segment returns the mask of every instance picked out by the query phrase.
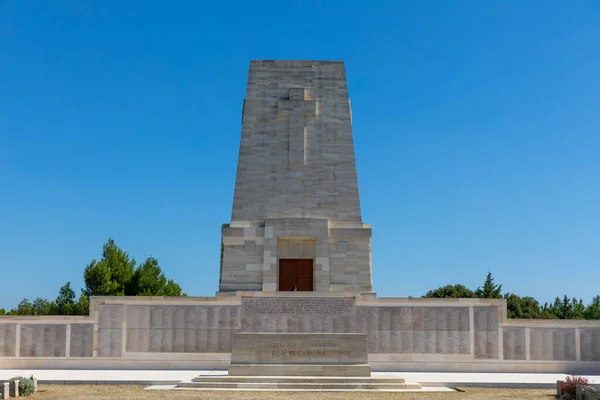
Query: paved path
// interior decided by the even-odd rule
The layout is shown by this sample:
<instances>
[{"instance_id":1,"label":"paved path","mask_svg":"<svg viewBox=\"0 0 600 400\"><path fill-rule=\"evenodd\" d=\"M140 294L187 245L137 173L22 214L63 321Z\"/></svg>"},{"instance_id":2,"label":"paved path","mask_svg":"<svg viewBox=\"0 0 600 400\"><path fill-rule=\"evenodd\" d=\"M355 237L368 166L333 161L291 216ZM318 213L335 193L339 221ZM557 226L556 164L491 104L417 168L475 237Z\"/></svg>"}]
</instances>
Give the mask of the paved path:
<instances>
[{"instance_id":1,"label":"paved path","mask_svg":"<svg viewBox=\"0 0 600 400\"><path fill-rule=\"evenodd\" d=\"M173 385L182 381L189 381L198 375L226 375L227 371L219 370L83 370L16 370L0 369L0 381L9 379L16 376L36 376L40 384L129 384L152 385ZM404 378L409 381L418 382L425 386L476 387L554 388L557 380L563 380L567 374L487 373L435 373L413 372L374 372L373 377L384 376ZM600 385L600 375L586 376L593 385Z\"/></svg>"}]
</instances>

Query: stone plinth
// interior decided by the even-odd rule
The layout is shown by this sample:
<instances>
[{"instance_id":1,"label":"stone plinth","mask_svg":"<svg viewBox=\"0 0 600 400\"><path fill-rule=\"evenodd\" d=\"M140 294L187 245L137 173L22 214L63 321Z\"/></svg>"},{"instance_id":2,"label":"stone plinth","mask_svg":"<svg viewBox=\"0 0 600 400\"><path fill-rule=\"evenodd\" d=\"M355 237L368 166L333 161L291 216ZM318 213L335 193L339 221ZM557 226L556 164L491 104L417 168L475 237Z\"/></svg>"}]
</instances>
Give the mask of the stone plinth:
<instances>
[{"instance_id":1,"label":"stone plinth","mask_svg":"<svg viewBox=\"0 0 600 400\"><path fill-rule=\"evenodd\" d=\"M229 370L229 375L242 376L246 375L271 376L275 375L324 376L370 376L370 368L367 362L367 338L365 334L352 333L238 333L233 336L231 363Z\"/></svg>"}]
</instances>

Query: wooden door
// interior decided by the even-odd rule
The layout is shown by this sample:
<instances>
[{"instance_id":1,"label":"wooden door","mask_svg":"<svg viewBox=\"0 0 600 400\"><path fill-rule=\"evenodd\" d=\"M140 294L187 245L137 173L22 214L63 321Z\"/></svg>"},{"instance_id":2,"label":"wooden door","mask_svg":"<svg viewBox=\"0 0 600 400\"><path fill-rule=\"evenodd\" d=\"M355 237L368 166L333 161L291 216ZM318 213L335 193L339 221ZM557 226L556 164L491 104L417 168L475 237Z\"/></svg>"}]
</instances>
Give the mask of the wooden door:
<instances>
[{"instance_id":1,"label":"wooden door","mask_svg":"<svg viewBox=\"0 0 600 400\"><path fill-rule=\"evenodd\" d=\"M293 286L297 286L297 260L281 259L279 262L279 291L290 291Z\"/></svg>"},{"instance_id":2,"label":"wooden door","mask_svg":"<svg viewBox=\"0 0 600 400\"><path fill-rule=\"evenodd\" d=\"M298 291L313 291L313 260L309 259L298 259L297 262L297 283Z\"/></svg>"},{"instance_id":3,"label":"wooden door","mask_svg":"<svg viewBox=\"0 0 600 400\"><path fill-rule=\"evenodd\" d=\"M313 291L313 280L314 276L313 269L313 260L309 259L279 259L279 291L290 291L295 285L299 291Z\"/></svg>"}]
</instances>

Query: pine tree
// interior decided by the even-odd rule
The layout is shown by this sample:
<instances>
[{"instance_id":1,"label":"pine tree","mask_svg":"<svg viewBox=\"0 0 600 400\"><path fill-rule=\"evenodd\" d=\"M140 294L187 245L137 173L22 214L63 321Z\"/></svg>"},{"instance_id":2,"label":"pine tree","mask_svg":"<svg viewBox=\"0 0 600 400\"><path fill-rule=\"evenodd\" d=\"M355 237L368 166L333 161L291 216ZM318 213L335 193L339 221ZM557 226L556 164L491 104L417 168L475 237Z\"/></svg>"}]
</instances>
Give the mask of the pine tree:
<instances>
[{"instance_id":1,"label":"pine tree","mask_svg":"<svg viewBox=\"0 0 600 400\"><path fill-rule=\"evenodd\" d=\"M488 274L483 286L483 287L477 289L476 292L477 297L482 298L502 298L502 285L497 285L493 283L494 279L493 280L492 275L489 271Z\"/></svg>"}]
</instances>

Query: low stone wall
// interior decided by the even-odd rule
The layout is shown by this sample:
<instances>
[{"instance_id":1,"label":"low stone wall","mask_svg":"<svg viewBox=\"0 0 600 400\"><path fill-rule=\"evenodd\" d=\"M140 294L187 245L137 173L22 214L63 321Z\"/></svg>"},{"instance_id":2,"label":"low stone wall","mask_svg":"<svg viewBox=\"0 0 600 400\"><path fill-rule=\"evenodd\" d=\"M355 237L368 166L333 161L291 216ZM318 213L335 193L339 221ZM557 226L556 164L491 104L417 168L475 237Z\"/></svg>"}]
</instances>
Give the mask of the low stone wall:
<instances>
[{"instance_id":1,"label":"low stone wall","mask_svg":"<svg viewBox=\"0 0 600 400\"><path fill-rule=\"evenodd\" d=\"M391 299L345 293L269 292L241 292L232 296L164 298L160 297L112 297L92 298L89 317L0 317L0 368L161 368L226 369L229 364L233 333L241 332L366 333L368 342L369 362L374 370L506 372L547 372L589 374L600 372L600 321L546 320L507 320L505 300L481 299Z\"/></svg>"}]
</instances>

